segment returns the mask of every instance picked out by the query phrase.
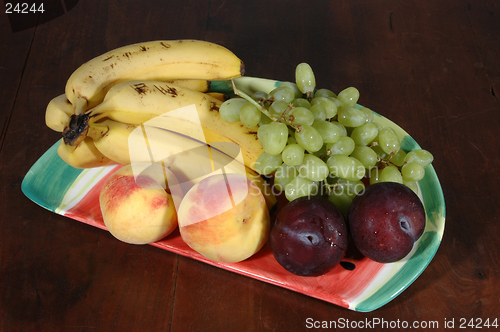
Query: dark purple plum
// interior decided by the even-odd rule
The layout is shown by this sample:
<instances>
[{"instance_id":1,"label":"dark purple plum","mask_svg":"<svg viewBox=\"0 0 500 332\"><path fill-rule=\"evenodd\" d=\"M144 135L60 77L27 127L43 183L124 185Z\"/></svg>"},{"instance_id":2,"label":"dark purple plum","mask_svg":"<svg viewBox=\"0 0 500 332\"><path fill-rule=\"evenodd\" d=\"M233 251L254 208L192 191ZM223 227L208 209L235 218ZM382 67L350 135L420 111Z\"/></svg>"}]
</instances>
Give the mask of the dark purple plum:
<instances>
[{"instance_id":1,"label":"dark purple plum","mask_svg":"<svg viewBox=\"0 0 500 332\"><path fill-rule=\"evenodd\" d=\"M424 207L418 196L405 185L393 182L382 182L368 186L364 193L355 197L350 207L348 215L348 222L350 231L354 244L363 255L375 261L382 263L388 263L398 261L405 257L413 248L414 242L418 240L424 231L426 220Z\"/></svg>"},{"instance_id":2,"label":"dark purple plum","mask_svg":"<svg viewBox=\"0 0 500 332\"><path fill-rule=\"evenodd\" d=\"M324 274L340 263L345 254L348 244L348 235L345 220L339 209L331 202L325 198L315 197L301 197L286 204L278 214L270 235L270 244L274 257L285 269L294 274L302 276L316 276Z\"/></svg>"}]
</instances>

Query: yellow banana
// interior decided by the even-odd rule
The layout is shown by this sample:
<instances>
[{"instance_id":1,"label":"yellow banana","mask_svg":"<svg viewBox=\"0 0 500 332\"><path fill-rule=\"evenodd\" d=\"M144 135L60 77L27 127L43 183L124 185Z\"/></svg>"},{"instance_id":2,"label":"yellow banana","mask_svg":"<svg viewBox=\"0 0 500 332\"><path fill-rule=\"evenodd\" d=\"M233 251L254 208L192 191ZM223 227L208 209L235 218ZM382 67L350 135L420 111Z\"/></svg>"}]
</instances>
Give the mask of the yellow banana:
<instances>
[{"instance_id":1,"label":"yellow banana","mask_svg":"<svg viewBox=\"0 0 500 332\"><path fill-rule=\"evenodd\" d=\"M126 81L118 84L111 88L102 103L87 112L73 117L70 125L63 135L67 144L74 145L84 138L88 128L93 123L106 118L116 121L135 125L139 125L154 119L163 120L162 128L197 139L205 143L218 142L236 143L241 149L245 165L253 169L256 160L263 150L257 138L257 127L247 128L239 122L226 122L221 119L218 111L222 101L206 94L164 82L154 81ZM196 108L195 113L187 113L182 110L192 105ZM199 134L201 128L203 132Z\"/></svg>"},{"instance_id":2,"label":"yellow banana","mask_svg":"<svg viewBox=\"0 0 500 332\"><path fill-rule=\"evenodd\" d=\"M68 99L74 107L74 113L79 114L99 104L103 99L108 90L117 83L133 79L158 80L162 81L180 79L226 80L242 76L244 72L243 62L233 53L225 47L207 41L193 40L174 40L170 41L152 41L134 44L114 49L83 64L69 78L66 85L65 92Z\"/></svg>"},{"instance_id":3,"label":"yellow banana","mask_svg":"<svg viewBox=\"0 0 500 332\"><path fill-rule=\"evenodd\" d=\"M211 174L224 172L244 175L255 183L261 190L270 209L276 205L277 201L270 185L256 172L244 165L241 157L235 154L231 157L215 148L211 148L202 142L190 138L161 128L144 125L136 126L115 121L107 119L92 124L92 128L89 132L93 139L96 147L100 152L116 162L123 165L148 162L161 164L169 169L178 179L184 192L195 184Z\"/></svg>"},{"instance_id":4,"label":"yellow banana","mask_svg":"<svg viewBox=\"0 0 500 332\"><path fill-rule=\"evenodd\" d=\"M69 124L70 118L73 113L73 107L64 93L52 99L47 106L45 116L46 125L55 131L59 132L63 132L64 128Z\"/></svg>"},{"instance_id":5,"label":"yellow banana","mask_svg":"<svg viewBox=\"0 0 500 332\"><path fill-rule=\"evenodd\" d=\"M74 108L64 93L51 100L47 106L45 116L46 125L53 130L61 133L69 123L71 115L74 115ZM165 81L168 83L177 85L197 91L202 92L207 92L210 87L210 81L206 80L188 79L183 80L177 80Z\"/></svg>"},{"instance_id":6,"label":"yellow banana","mask_svg":"<svg viewBox=\"0 0 500 332\"><path fill-rule=\"evenodd\" d=\"M62 160L71 166L75 168L89 168L105 166L109 165L116 164L116 162L104 156L95 146L91 137L86 137L80 144L76 146L70 146L64 143L64 140L61 139L60 143L57 150L58 154Z\"/></svg>"},{"instance_id":7,"label":"yellow banana","mask_svg":"<svg viewBox=\"0 0 500 332\"><path fill-rule=\"evenodd\" d=\"M223 102L227 100L229 98L224 93L216 92L205 92L205 94L217 99Z\"/></svg>"},{"instance_id":8,"label":"yellow banana","mask_svg":"<svg viewBox=\"0 0 500 332\"><path fill-rule=\"evenodd\" d=\"M211 83L209 80L201 79L180 79L176 80L168 80L164 82L167 83L172 84L180 86L193 90L201 92L207 92L210 88Z\"/></svg>"},{"instance_id":9,"label":"yellow banana","mask_svg":"<svg viewBox=\"0 0 500 332\"><path fill-rule=\"evenodd\" d=\"M113 120L106 119L98 123L93 123L92 128L102 128L101 134L97 133L100 131L89 131L90 137L89 135L86 139L91 137L94 141L95 146L103 155L121 165L127 165L131 163L129 152L128 139L129 135L138 127L135 125L127 124L113 121Z\"/></svg>"}]
</instances>

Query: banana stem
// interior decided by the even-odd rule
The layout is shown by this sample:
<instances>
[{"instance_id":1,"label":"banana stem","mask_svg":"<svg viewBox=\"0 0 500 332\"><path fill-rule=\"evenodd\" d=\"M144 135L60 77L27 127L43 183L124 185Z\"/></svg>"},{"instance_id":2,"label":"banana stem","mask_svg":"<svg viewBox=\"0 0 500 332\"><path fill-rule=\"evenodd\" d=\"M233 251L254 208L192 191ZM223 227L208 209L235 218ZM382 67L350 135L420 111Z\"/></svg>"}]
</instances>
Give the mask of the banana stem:
<instances>
[{"instance_id":1,"label":"banana stem","mask_svg":"<svg viewBox=\"0 0 500 332\"><path fill-rule=\"evenodd\" d=\"M87 99L82 97L77 97L75 102L74 109L74 114L78 115L84 113L88 103Z\"/></svg>"},{"instance_id":2,"label":"banana stem","mask_svg":"<svg viewBox=\"0 0 500 332\"><path fill-rule=\"evenodd\" d=\"M86 137L89 130L89 116L84 113L78 115L74 114L70 117L70 121L67 127L63 130L63 134L62 134L65 144L72 146L76 146L80 144Z\"/></svg>"}]
</instances>

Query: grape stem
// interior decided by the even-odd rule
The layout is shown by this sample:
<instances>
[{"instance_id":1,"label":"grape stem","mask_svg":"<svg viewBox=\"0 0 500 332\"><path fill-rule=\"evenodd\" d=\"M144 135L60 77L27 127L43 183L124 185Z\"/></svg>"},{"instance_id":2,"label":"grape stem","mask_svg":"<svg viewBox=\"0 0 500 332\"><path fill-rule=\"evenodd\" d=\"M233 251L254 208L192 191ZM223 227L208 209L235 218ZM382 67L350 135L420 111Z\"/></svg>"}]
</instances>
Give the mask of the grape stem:
<instances>
[{"instance_id":1,"label":"grape stem","mask_svg":"<svg viewBox=\"0 0 500 332\"><path fill-rule=\"evenodd\" d=\"M234 93L239 96L243 98L252 104L256 107L264 114L270 118L274 121L278 120L274 117L274 116L270 114L271 113L260 104L251 97L242 91L241 91L237 88L235 84L234 79L231 79L232 84Z\"/></svg>"},{"instance_id":2,"label":"grape stem","mask_svg":"<svg viewBox=\"0 0 500 332\"><path fill-rule=\"evenodd\" d=\"M338 183L332 184L328 183L327 179L324 179L323 181L323 185L325 186L327 191L327 195L331 195L338 186L339 185Z\"/></svg>"},{"instance_id":3,"label":"grape stem","mask_svg":"<svg viewBox=\"0 0 500 332\"><path fill-rule=\"evenodd\" d=\"M392 165L398 168L399 171L401 171L402 167L395 164L391 161L392 157L397 153L395 152L391 152L388 158L386 159L383 158L378 155L377 154L378 160L377 167L380 169L382 169L388 166Z\"/></svg>"},{"instance_id":4,"label":"grape stem","mask_svg":"<svg viewBox=\"0 0 500 332\"><path fill-rule=\"evenodd\" d=\"M233 78L231 79L233 90L235 94L243 98L252 104L264 114L269 117L272 121L277 122L281 122L282 119L291 127L297 132L299 132L303 129L301 125L294 125L285 115L285 113L294 108L290 105L278 118L270 113L269 111L258 102L248 95L242 91L237 88Z\"/></svg>"}]
</instances>

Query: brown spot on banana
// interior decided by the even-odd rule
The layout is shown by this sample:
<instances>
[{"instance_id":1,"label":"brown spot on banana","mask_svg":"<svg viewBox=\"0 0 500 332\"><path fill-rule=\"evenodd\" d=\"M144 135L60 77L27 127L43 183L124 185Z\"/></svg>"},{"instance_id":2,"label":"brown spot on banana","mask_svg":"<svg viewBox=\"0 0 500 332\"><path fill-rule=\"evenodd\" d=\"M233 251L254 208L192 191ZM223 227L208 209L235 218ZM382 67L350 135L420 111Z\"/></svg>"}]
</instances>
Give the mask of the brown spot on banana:
<instances>
[{"instance_id":1,"label":"brown spot on banana","mask_svg":"<svg viewBox=\"0 0 500 332\"><path fill-rule=\"evenodd\" d=\"M256 139L258 139L257 134L257 132L255 131L248 131L247 134L252 135L254 135Z\"/></svg>"},{"instance_id":2,"label":"brown spot on banana","mask_svg":"<svg viewBox=\"0 0 500 332\"><path fill-rule=\"evenodd\" d=\"M178 95L178 90L173 87L167 86L165 87L167 88L156 85L153 85L159 92L165 95L171 94L170 95L173 97L177 97Z\"/></svg>"},{"instance_id":3,"label":"brown spot on banana","mask_svg":"<svg viewBox=\"0 0 500 332\"><path fill-rule=\"evenodd\" d=\"M215 102L211 101L210 104L210 111L217 111L218 113L219 109L219 105Z\"/></svg>"},{"instance_id":4,"label":"brown spot on banana","mask_svg":"<svg viewBox=\"0 0 500 332\"><path fill-rule=\"evenodd\" d=\"M146 94L147 90L147 85L144 83L141 83L132 85L131 86L139 95L143 95Z\"/></svg>"}]
</instances>

